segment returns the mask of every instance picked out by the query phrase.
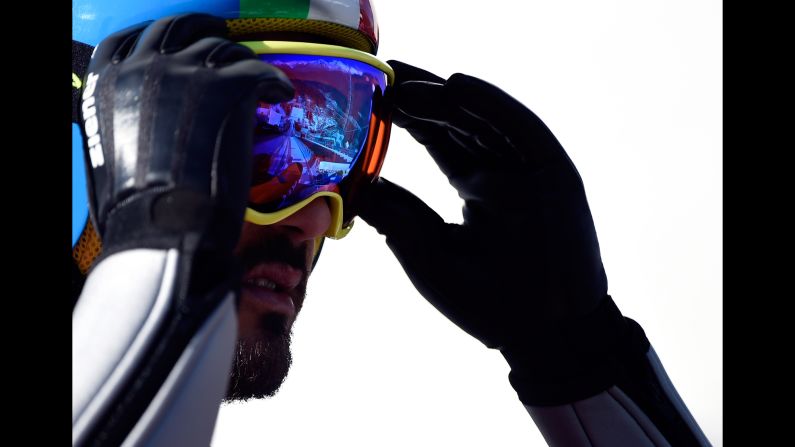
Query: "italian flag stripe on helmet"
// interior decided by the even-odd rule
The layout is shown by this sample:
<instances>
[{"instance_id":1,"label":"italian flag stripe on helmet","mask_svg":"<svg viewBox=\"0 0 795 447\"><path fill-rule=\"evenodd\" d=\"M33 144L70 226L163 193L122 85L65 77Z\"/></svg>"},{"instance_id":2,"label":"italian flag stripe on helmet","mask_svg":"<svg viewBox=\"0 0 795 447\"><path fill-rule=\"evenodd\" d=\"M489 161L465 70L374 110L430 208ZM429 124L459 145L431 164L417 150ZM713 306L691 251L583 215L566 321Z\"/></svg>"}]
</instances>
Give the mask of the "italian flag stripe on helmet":
<instances>
[{"instance_id":1,"label":"italian flag stripe on helmet","mask_svg":"<svg viewBox=\"0 0 795 447\"><path fill-rule=\"evenodd\" d=\"M311 0L240 0L240 18L273 17L307 19Z\"/></svg>"},{"instance_id":2,"label":"italian flag stripe on helmet","mask_svg":"<svg viewBox=\"0 0 795 447\"><path fill-rule=\"evenodd\" d=\"M238 17L242 19L259 18L266 17L292 19L308 19L338 24L350 29L357 30L371 42L371 53L376 54L378 43L378 29L372 6L371 0L229 0L233 2L239 1ZM222 15L229 17L228 13Z\"/></svg>"},{"instance_id":3,"label":"italian flag stripe on helmet","mask_svg":"<svg viewBox=\"0 0 795 447\"><path fill-rule=\"evenodd\" d=\"M273 17L320 20L339 24L355 29L359 29L360 21L360 0L240 0L240 18Z\"/></svg>"}]
</instances>

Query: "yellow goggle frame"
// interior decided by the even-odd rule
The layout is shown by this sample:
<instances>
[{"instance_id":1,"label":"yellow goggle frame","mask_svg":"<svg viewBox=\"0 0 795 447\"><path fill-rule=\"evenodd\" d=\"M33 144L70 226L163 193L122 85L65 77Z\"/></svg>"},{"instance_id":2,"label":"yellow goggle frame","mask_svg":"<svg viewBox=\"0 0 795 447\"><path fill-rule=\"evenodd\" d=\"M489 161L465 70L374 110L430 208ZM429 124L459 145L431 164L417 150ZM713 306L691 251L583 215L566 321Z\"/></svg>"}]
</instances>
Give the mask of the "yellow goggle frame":
<instances>
[{"instance_id":1,"label":"yellow goggle frame","mask_svg":"<svg viewBox=\"0 0 795 447\"><path fill-rule=\"evenodd\" d=\"M388 87L393 85L395 76L392 68L387 64L369 53L350 48L334 45L304 42L278 41L249 41L238 43L249 48L257 54L294 54L337 57L355 60L370 65L386 74ZM347 235L352 228L353 221L343 227L342 197L336 192L320 191L303 200L283 209L269 213L263 213L250 208L246 209L244 219L257 225L269 225L274 224L292 215L319 197L327 197L328 204L331 211L331 224L323 236L335 239L340 239Z\"/></svg>"}]
</instances>

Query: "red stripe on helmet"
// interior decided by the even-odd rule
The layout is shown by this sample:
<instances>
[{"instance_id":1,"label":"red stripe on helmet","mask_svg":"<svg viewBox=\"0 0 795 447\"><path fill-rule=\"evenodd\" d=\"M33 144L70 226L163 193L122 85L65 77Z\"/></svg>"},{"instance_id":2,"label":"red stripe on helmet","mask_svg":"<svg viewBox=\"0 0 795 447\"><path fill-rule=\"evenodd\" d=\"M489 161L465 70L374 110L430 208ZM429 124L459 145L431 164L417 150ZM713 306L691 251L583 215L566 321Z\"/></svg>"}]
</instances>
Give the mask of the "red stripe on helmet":
<instances>
[{"instance_id":1,"label":"red stripe on helmet","mask_svg":"<svg viewBox=\"0 0 795 447\"><path fill-rule=\"evenodd\" d=\"M378 43L378 27L370 1L371 0L359 0L360 8L360 14L359 31L365 34L373 43L374 48L373 50L373 54L377 53Z\"/></svg>"}]
</instances>

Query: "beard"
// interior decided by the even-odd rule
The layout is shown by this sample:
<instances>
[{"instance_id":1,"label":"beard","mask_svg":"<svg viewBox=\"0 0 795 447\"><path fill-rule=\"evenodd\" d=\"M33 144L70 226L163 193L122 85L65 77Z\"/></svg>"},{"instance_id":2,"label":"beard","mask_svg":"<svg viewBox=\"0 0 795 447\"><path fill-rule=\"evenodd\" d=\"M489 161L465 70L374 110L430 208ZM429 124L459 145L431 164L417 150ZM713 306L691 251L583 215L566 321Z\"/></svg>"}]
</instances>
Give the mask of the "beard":
<instances>
[{"instance_id":1,"label":"beard","mask_svg":"<svg viewBox=\"0 0 795 447\"><path fill-rule=\"evenodd\" d=\"M256 336L238 339L236 343L235 356L232 367L226 396L223 400L224 403L269 397L274 395L285 380L292 362L292 358L290 349L291 333L283 316L279 315L266 315L261 321L261 333Z\"/></svg>"},{"instance_id":2,"label":"beard","mask_svg":"<svg viewBox=\"0 0 795 447\"><path fill-rule=\"evenodd\" d=\"M239 337L236 343L235 353L226 395L222 402L245 401L273 396L284 382L292 362L292 357L290 349L292 322L289 316L273 312L259 316L253 329L244 331L248 334ZM256 237L244 238L248 242L239 244L236 254L244 271L248 271L261 263L270 262L280 262L302 271L304 277L291 294L297 315L303 304L309 272L307 257L309 246L305 243L294 247L289 239L278 234L274 235L269 234L266 227L254 227L248 230Z\"/></svg>"}]
</instances>

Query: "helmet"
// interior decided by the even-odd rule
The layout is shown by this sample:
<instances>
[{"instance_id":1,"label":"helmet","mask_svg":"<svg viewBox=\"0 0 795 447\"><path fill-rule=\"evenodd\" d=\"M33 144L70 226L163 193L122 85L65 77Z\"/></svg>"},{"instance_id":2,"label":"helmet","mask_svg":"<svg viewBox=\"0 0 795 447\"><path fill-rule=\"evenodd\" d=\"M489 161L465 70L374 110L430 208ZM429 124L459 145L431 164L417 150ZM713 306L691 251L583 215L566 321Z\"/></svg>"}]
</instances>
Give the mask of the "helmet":
<instances>
[{"instance_id":1,"label":"helmet","mask_svg":"<svg viewBox=\"0 0 795 447\"><path fill-rule=\"evenodd\" d=\"M378 47L379 32L371 0L138 0L130 2L111 0L73 0L72 26L73 42L72 57L73 61L72 188L72 255L81 273L85 274L100 251L101 243L90 222L81 134L78 124L78 95L92 49L104 38L117 31L144 21L181 13L194 12L208 13L227 19L231 37L236 40L256 39L259 33L280 34L288 37L292 34L310 35L318 41L352 48L375 55Z\"/></svg>"},{"instance_id":2,"label":"helmet","mask_svg":"<svg viewBox=\"0 0 795 447\"><path fill-rule=\"evenodd\" d=\"M263 32L297 32L311 34L339 45L357 49L375 55L378 47L378 29L370 0L138 0L131 2L111 0L73 0L72 26L73 40L95 46L105 37L114 32L141 22L181 13L192 12L207 13L227 19L232 37L245 36Z\"/></svg>"}]
</instances>

